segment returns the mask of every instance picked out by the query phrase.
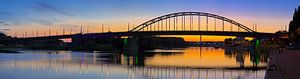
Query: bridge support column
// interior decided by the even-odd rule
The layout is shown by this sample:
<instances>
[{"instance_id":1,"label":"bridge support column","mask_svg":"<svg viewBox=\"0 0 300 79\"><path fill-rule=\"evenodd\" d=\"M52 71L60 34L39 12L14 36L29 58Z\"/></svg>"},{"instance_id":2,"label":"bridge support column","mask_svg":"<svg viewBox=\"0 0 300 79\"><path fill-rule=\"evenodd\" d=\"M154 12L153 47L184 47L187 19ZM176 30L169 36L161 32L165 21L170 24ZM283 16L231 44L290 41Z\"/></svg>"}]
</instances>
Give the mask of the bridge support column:
<instances>
[{"instance_id":1,"label":"bridge support column","mask_svg":"<svg viewBox=\"0 0 300 79\"><path fill-rule=\"evenodd\" d=\"M139 42L138 44L139 40L138 42L138 37L127 37L129 38L125 38L124 41L124 53L128 55L134 55L138 54L139 46Z\"/></svg>"}]
</instances>

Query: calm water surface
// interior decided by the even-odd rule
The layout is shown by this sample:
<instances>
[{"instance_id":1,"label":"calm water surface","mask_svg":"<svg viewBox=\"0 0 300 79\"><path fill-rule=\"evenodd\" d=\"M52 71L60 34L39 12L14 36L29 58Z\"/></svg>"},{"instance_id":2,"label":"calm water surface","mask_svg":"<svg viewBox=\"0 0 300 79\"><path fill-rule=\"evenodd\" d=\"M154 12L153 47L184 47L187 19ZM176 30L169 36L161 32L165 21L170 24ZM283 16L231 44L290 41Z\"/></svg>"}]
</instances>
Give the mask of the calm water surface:
<instances>
[{"instance_id":1,"label":"calm water surface","mask_svg":"<svg viewBox=\"0 0 300 79\"><path fill-rule=\"evenodd\" d=\"M85 52L63 51L21 51L25 53L17 54L12 54L0 53L0 79L263 79L265 74L265 68L267 64L267 59L268 54L264 53L254 53L250 51L252 50L234 48L236 49L205 47L192 47L184 49L160 50L147 50L138 54L134 55L130 55L125 53L97 52Z\"/></svg>"}]
</instances>

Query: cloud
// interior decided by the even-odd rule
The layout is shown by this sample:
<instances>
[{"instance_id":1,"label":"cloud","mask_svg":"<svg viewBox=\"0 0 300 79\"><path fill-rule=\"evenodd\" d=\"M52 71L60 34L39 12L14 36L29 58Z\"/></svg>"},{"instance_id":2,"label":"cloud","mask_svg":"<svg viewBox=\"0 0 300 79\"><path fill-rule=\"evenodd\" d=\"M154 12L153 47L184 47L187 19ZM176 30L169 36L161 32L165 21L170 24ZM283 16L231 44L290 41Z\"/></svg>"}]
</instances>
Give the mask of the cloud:
<instances>
[{"instance_id":1,"label":"cloud","mask_svg":"<svg viewBox=\"0 0 300 79\"><path fill-rule=\"evenodd\" d=\"M69 13L64 9L60 7L55 6L45 3L39 2L38 2L34 3L34 5L32 7L33 9L37 11L50 12L54 12L62 15L69 16L76 16L74 15Z\"/></svg>"},{"instance_id":2,"label":"cloud","mask_svg":"<svg viewBox=\"0 0 300 79\"><path fill-rule=\"evenodd\" d=\"M7 31L11 29L0 29L1 30L6 30Z\"/></svg>"},{"instance_id":3,"label":"cloud","mask_svg":"<svg viewBox=\"0 0 300 79\"><path fill-rule=\"evenodd\" d=\"M0 25L9 26L19 25L18 24L18 22L17 22L14 14L13 13L0 11Z\"/></svg>"},{"instance_id":4,"label":"cloud","mask_svg":"<svg viewBox=\"0 0 300 79\"><path fill-rule=\"evenodd\" d=\"M66 18L70 18L75 15L72 14L67 11L67 9L52 5L48 3L40 2L34 2L32 6L30 6L33 10L34 11L41 12L42 15L36 14L34 15L38 15L34 18L30 18L29 21L33 22L38 24L47 26L59 23L64 21L65 19ZM52 13L58 15L56 14L60 15L64 15L61 17L61 16L59 17L50 15L50 16L46 13ZM67 17L65 17L66 15Z\"/></svg>"},{"instance_id":5,"label":"cloud","mask_svg":"<svg viewBox=\"0 0 300 79\"><path fill-rule=\"evenodd\" d=\"M0 29L0 33L5 33L9 31L11 29Z\"/></svg>"},{"instance_id":6,"label":"cloud","mask_svg":"<svg viewBox=\"0 0 300 79\"><path fill-rule=\"evenodd\" d=\"M54 23L52 21L44 20L36 20L34 19L30 21L43 25L52 25Z\"/></svg>"}]
</instances>

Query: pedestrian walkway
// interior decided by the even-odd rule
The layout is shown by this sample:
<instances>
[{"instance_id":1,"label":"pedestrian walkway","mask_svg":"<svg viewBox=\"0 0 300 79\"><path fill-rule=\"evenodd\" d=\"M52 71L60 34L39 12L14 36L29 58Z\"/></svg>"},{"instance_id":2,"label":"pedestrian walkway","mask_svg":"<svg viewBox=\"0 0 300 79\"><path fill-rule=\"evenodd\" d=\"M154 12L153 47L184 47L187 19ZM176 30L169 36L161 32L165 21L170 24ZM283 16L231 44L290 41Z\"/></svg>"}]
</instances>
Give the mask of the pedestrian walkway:
<instances>
[{"instance_id":1,"label":"pedestrian walkway","mask_svg":"<svg viewBox=\"0 0 300 79\"><path fill-rule=\"evenodd\" d=\"M269 61L266 73L265 79L300 79L300 50L284 50L282 51L272 52L270 55Z\"/></svg>"}]
</instances>

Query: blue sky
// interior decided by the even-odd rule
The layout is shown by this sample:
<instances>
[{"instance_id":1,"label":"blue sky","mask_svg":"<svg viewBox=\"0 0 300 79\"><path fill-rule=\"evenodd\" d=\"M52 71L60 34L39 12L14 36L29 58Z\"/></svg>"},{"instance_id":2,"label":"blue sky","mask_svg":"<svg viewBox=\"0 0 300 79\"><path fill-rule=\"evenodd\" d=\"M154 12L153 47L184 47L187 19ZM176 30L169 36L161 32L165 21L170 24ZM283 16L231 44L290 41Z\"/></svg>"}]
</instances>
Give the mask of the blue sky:
<instances>
[{"instance_id":1,"label":"blue sky","mask_svg":"<svg viewBox=\"0 0 300 79\"><path fill-rule=\"evenodd\" d=\"M126 28L127 23L131 23L132 26L140 24L150 19L163 15L176 12L189 11L196 11L212 13L227 17L233 19L246 25L250 26L255 23L267 28L266 32L274 32L278 30L282 26L288 25L289 20L290 20L295 8L300 4L300 0L0 0L0 27L3 29L11 29L6 33L24 32L24 28L30 28L35 30L44 29L44 30L55 26L64 25L95 25L104 24L114 29L121 30L117 28ZM26 29L25 31L30 31L30 29Z\"/></svg>"}]
</instances>

